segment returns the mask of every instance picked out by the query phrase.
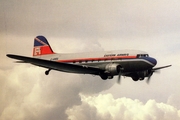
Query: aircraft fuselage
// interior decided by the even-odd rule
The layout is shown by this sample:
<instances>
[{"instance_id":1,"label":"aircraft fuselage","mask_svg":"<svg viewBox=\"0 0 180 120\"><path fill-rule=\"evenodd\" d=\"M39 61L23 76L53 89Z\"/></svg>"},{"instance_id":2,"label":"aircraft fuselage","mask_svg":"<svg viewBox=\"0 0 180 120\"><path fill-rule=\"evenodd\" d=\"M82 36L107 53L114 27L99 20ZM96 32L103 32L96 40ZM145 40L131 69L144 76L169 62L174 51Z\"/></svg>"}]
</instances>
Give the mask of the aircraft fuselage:
<instances>
[{"instance_id":1,"label":"aircraft fuselage","mask_svg":"<svg viewBox=\"0 0 180 120\"><path fill-rule=\"evenodd\" d=\"M39 58L53 61L66 63L71 64L84 65L82 66L101 68L99 69L105 70L108 78L112 78L114 75L118 75L119 73L118 69L117 71L117 66L118 66L123 70L122 75L126 76L130 76L132 77L133 75L133 73L137 80L138 78L136 77L138 73L145 74L144 78L145 76L146 78L148 74L148 70L150 70L155 66L157 62L155 58L149 57L149 56L146 52L137 50L123 50L119 51L96 52L82 53L75 53L59 54L55 53L55 54L39 56L37 57ZM82 74L84 73L80 72L73 71L73 73L78 73ZM72 71L66 71L66 70L63 72L68 72L72 73Z\"/></svg>"}]
</instances>

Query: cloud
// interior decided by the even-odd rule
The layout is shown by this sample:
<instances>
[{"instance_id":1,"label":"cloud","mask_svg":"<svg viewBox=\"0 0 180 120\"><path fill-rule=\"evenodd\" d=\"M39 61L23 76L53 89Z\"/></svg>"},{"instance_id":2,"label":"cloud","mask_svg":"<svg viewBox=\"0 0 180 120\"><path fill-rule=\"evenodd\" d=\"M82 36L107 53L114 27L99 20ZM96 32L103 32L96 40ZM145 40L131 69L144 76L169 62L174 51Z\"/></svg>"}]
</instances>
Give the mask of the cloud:
<instances>
[{"instance_id":1,"label":"cloud","mask_svg":"<svg viewBox=\"0 0 180 120\"><path fill-rule=\"evenodd\" d=\"M44 73L45 69L25 64L19 64L10 69L0 71L0 86L1 90L0 95L0 99L1 103L0 108L0 119L30 119L28 120L37 119L44 119L42 120L51 119L66 119L65 110L69 107L75 105L82 104L80 99L79 94L81 92L85 94L94 94L110 88L114 83L113 81L109 81L105 82L100 79L100 77L94 77L87 75L79 75L57 72L52 70L49 76L45 76Z\"/></svg>"},{"instance_id":2,"label":"cloud","mask_svg":"<svg viewBox=\"0 0 180 120\"><path fill-rule=\"evenodd\" d=\"M100 94L97 96L86 96L82 94L80 94L82 103L81 105L77 105L67 109L65 114L67 114L69 119L74 120L85 119L89 120L93 119L95 120L99 119L104 120L120 120L118 119L125 120L153 120L159 120L159 119L163 120L167 120L171 119L178 120L180 117L180 109L178 109L170 105L163 103L159 103L152 99L147 101L145 104L138 100L137 99L133 100L129 98L124 97L122 98L114 99L112 95L110 94Z\"/></svg>"},{"instance_id":3,"label":"cloud","mask_svg":"<svg viewBox=\"0 0 180 120\"><path fill-rule=\"evenodd\" d=\"M180 116L174 113L179 111L179 76L178 72L179 68L179 29L180 27L179 0L149 1L134 1L130 0L124 1L113 0L111 1L105 0L93 1L95 0L77 2L67 1L35 1L9 0L11 1L2 0L0 6L0 14L1 18L0 31L0 55L1 59L0 70L0 119L65 119L68 117L75 119L75 117L86 119L94 118L101 119L107 118L111 119L122 116L115 116L120 112L124 113L122 117L138 118L138 116L148 118L157 115L157 117L162 118L162 113L167 119L171 112L175 117ZM28 65L15 65L12 60L6 57L5 54L10 53L31 56L32 53L33 39L37 35L45 35L49 41L54 51L58 53L71 52L84 52L104 50L125 49L139 49L147 51L153 57L157 58L158 62L158 66L169 64L174 65L170 68L161 71L161 75L153 75L150 85L146 85L144 81L135 82L128 78L122 80L121 86L115 85L116 77L112 80L102 81L98 76L94 77L87 75L77 75L52 71L48 77L44 75L45 69ZM111 111L103 110L104 104L108 106L114 106L109 108ZM93 97L94 94L101 93L104 91L102 95ZM131 111L128 105L135 106ZM95 100L99 100L98 104L94 104ZM138 107L140 111L133 111ZM163 113L167 110L167 115ZM76 116L73 117L73 111ZM113 97L108 93L112 93Z\"/></svg>"},{"instance_id":4,"label":"cloud","mask_svg":"<svg viewBox=\"0 0 180 120\"><path fill-rule=\"evenodd\" d=\"M179 105L180 97L179 93L175 93L170 96L169 97L167 101L167 103L171 105L176 107L176 108L180 109L180 103Z\"/></svg>"}]
</instances>

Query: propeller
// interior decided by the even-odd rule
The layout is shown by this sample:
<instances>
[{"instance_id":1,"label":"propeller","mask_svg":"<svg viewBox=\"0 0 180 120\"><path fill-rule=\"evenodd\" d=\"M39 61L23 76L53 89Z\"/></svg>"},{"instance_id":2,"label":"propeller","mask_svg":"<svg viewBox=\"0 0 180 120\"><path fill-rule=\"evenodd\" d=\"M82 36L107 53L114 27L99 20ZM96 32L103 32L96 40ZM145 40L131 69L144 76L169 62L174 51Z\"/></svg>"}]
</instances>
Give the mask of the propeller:
<instances>
[{"instance_id":1,"label":"propeller","mask_svg":"<svg viewBox=\"0 0 180 120\"><path fill-rule=\"evenodd\" d=\"M120 84L121 78L121 70L118 75L118 78L117 83Z\"/></svg>"},{"instance_id":2,"label":"propeller","mask_svg":"<svg viewBox=\"0 0 180 120\"><path fill-rule=\"evenodd\" d=\"M148 76L147 81L147 83L148 85L151 78L151 76L152 76L154 72L152 71L151 71Z\"/></svg>"},{"instance_id":3,"label":"propeller","mask_svg":"<svg viewBox=\"0 0 180 120\"><path fill-rule=\"evenodd\" d=\"M164 69L165 68L173 66L171 65L167 65L165 66L159 67L151 69L149 72L148 78L147 79L147 83L149 83L150 79L154 72L156 73L160 73L160 69Z\"/></svg>"},{"instance_id":4,"label":"propeller","mask_svg":"<svg viewBox=\"0 0 180 120\"><path fill-rule=\"evenodd\" d=\"M119 73L118 74L118 78L117 83L120 84L122 73L122 71L125 69L123 68L119 65L117 69L118 69Z\"/></svg>"},{"instance_id":5,"label":"propeller","mask_svg":"<svg viewBox=\"0 0 180 120\"><path fill-rule=\"evenodd\" d=\"M153 74L154 73L160 73L160 70L158 69L156 70L150 70L150 72L147 79L147 83L149 84L151 77Z\"/></svg>"}]
</instances>

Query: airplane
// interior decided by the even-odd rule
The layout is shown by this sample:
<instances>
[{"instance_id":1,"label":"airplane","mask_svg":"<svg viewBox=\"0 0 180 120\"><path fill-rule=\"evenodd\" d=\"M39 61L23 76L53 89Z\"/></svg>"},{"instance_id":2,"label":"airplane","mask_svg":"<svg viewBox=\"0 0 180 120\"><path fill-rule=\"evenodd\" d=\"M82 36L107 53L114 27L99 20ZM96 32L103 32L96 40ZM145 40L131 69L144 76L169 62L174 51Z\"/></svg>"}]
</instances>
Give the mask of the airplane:
<instances>
[{"instance_id":1,"label":"airplane","mask_svg":"<svg viewBox=\"0 0 180 120\"><path fill-rule=\"evenodd\" d=\"M121 77L121 76L130 77L135 81L142 80L144 80L146 76L147 78L147 83L149 83L149 81L154 72L156 72L161 69L166 68L171 66L172 65L168 65L160 67L154 68L154 67L157 63L156 59L149 56L147 52L136 50L127 50L105 51L98 52L78 53L55 53L52 49L47 39L43 36L40 35L34 38L34 40L33 57L22 56L20 55L8 54L6 55L7 57L19 60L18 63L29 63L38 66L46 68L45 74L48 75L51 70L55 70L63 72L82 74L87 74L96 75L100 76L103 80L111 79L115 76L118 75L118 81L116 82L120 83Z\"/></svg>"}]
</instances>

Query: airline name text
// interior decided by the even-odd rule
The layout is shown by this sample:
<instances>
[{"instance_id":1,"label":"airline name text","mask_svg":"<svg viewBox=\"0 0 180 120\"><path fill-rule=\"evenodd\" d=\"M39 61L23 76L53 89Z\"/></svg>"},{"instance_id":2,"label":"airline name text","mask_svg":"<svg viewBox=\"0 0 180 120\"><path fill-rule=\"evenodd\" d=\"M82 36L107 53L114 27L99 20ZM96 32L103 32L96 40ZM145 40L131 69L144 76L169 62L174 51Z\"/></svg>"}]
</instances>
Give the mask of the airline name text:
<instances>
[{"instance_id":1,"label":"airline name text","mask_svg":"<svg viewBox=\"0 0 180 120\"><path fill-rule=\"evenodd\" d=\"M129 56L129 54L127 53L123 53L125 54L105 54L104 57L108 57L119 56Z\"/></svg>"}]
</instances>

